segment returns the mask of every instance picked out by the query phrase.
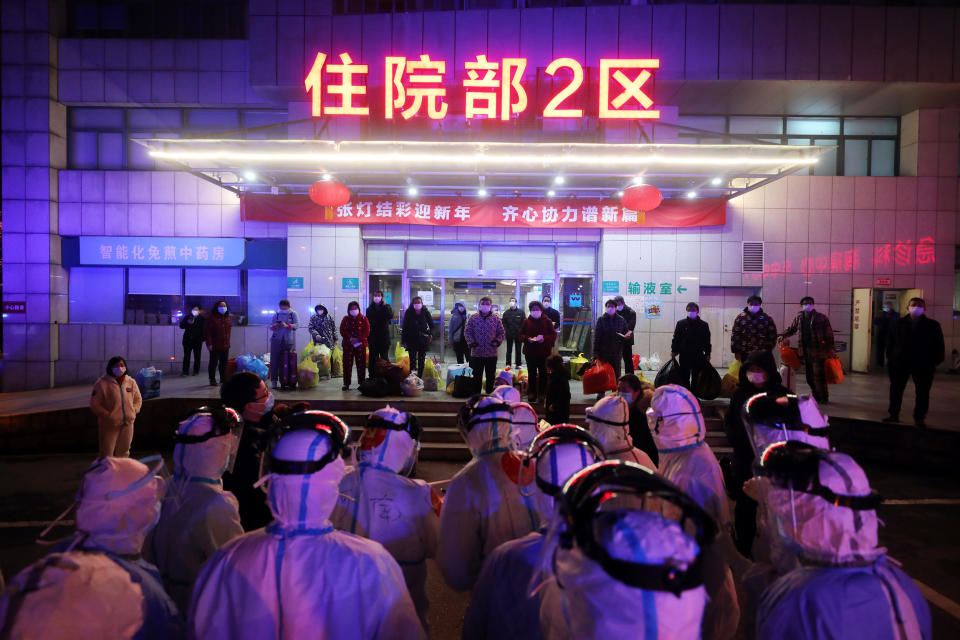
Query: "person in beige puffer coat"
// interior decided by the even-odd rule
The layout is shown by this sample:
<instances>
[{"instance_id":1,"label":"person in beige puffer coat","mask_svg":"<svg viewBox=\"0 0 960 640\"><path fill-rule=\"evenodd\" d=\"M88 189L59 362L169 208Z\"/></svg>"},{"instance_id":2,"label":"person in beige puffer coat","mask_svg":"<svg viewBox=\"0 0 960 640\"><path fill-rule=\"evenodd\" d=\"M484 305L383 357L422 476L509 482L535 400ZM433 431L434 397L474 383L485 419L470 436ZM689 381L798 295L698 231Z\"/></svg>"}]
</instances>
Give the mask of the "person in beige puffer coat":
<instances>
[{"instance_id":1,"label":"person in beige puffer coat","mask_svg":"<svg viewBox=\"0 0 960 640\"><path fill-rule=\"evenodd\" d=\"M142 398L137 384L134 379L127 375L127 364L121 356L114 356L107 364L106 373L97 380L93 387L89 406L98 419L99 441L99 457L128 457L132 440L134 421L142 406Z\"/></svg>"}]
</instances>

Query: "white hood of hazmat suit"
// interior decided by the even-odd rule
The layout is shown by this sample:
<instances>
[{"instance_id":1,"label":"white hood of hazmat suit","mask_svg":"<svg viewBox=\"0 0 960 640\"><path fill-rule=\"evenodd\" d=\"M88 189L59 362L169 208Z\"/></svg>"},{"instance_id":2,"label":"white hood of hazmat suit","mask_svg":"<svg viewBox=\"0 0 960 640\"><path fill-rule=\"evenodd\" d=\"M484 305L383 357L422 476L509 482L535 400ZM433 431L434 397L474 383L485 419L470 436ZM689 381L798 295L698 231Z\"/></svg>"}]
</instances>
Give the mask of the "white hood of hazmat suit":
<instances>
[{"instance_id":1,"label":"white hood of hazmat suit","mask_svg":"<svg viewBox=\"0 0 960 640\"><path fill-rule=\"evenodd\" d=\"M306 475L268 474L269 504L275 519L271 525L236 538L219 550L204 567L195 585L188 623L195 637L207 639L291 639L311 637L332 638L424 638L424 633L396 562L380 544L351 534L334 530L329 519L346 466L339 456L317 472ZM328 436L309 430L295 430L281 437L272 454L279 460L319 460L331 449Z\"/></svg>"},{"instance_id":2,"label":"white hood of hazmat suit","mask_svg":"<svg viewBox=\"0 0 960 640\"><path fill-rule=\"evenodd\" d=\"M646 453L633 446L632 439L629 434L629 406L624 398L615 395L602 398L591 407L586 410L586 427L602 444L606 459L634 462L651 469L657 468Z\"/></svg>"},{"instance_id":3,"label":"white hood of hazmat suit","mask_svg":"<svg viewBox=\"0 0 960 640\"><path fill-rule=\"evenodd\" d=\"M532 406L525 402L516 401L509 403L513 409L513 413L511 430L515 448L520 451L525 451L530 444L539 432L538 427L539 420L535 410Z\"/></svg>"}]
</instances>

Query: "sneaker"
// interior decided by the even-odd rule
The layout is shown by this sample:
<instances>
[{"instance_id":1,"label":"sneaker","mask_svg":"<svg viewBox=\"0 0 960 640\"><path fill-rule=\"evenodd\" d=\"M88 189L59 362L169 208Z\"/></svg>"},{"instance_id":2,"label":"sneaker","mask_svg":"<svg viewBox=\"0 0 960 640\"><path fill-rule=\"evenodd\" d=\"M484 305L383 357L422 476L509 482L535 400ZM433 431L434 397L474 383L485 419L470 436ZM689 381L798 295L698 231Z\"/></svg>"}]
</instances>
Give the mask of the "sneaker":
<instances>
[{"instance_id":1,"label":"sneaker","mask_svg":"<svg viewBox=\"0 0 960 640\"><path fill-rule=\"evenodd\" d=\"M926 428L927 424L926 426L925 419L922 417L915 417L914 419L914 423L916 427L921 428Z\"/></svg>"},{"instance_id":2,"label":"sneaker","mask_svg":"<svg viewBox=\"0 0 960 640\"><path fill-rule=\"evenodd\" d=\"M882 423L899 423L900 419L898 414L892 414L882 419Z\"/></svg>"},{"instance_id":3,"label":"sneaker","mask_svg":"<svg viewBox=\"0 0 960 640\"><path fill-rule=\"evenodd\" d=\"M209 385L212 386L218 386L216 380L211 379L209 382Z\"/></svg>"},{"instance_id":4,"label":"sneaker","mask_svg":"<svg viewBox=\"0 0 960 640\"><path fill-rule=\"evenodd\" d=\"M341 387L342 392L343 391L346 391L350 389L351 388L347 385L345 385Z\"/></svg>"}]
</instances>

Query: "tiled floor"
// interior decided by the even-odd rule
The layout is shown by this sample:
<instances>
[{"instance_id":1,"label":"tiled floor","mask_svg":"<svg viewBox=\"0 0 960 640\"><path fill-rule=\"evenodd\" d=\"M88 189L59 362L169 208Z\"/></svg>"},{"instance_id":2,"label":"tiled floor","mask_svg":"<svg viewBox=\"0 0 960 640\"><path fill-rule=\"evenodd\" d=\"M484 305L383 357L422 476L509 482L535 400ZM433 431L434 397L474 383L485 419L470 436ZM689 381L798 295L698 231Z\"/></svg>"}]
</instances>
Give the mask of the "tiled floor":
<instances>
[{"instance_id":1,"label":"tiled floor","mask_svg":"<svg viewBox=\"0 0 960 640\"><path fill-rule=\"evenodd\" d=\"M885 374L861 374L849 373L842 384L830 387L831 400L826 413L833 416L865 420L880 420L886 415L889 387L889 382ZM0 415L16 414L86 406L89 398L90 386L72 386L54 389L0 394ZM929 427L950 430L960 430L956 407L960 396L960 376L937 374L931 395L931 409L926 421ZM184 378L177 376L164 378L162 385L162 394L167 397L218 398L219 388L206 385L206 379L203 375ZM321 382L315 389L307 391L279 391L275 394L279 400L311 399L312 400L361 398L355 388L346 392L340 390L340 378ZM907 424L912 424L914 390L911 382L905 394L901 415ZM571 381L572 401L576 403L592 403L593 397L584 397L579 381ZM451 398L443 392L425 392L418 400L425 401ZM798 377L798 393L809 392L801 373ZM645 372L648 378L653 379L655 372Z\"/></svg>"}]
</instances>

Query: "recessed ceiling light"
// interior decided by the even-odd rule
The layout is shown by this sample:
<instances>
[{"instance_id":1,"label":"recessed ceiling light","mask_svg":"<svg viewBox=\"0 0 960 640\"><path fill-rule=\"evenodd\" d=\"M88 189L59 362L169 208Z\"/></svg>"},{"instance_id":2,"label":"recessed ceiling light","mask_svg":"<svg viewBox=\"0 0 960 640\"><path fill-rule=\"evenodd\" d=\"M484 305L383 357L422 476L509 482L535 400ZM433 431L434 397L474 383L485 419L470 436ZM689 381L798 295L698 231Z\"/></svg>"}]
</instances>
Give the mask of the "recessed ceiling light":
<instances>
[{"instance_id":1,"label":"recessed ceiling light","mask_svg":"<svg viewBox=\"0 0 960 640\"><path fill-rule=\"evenodd\" d=\"M478 189L477 194L480 197L485 197L489 194L488 193L486 189L482 187Z\"/></svg>"},{"instance_id":2,"label":"recessed ceiling light","mask_svg":"<svg viewBox=\"0 0 960 640\"><path fill-rule=\"evenodd\" d=\"M644 184L644 180L642 176L637 176L632 179L632 184L635 185L640 185Z\"/></svg>"},{"instance_id":3,"label":"recessed ceiling light","mask_svg":"<svg viewBox=\"0 0 960 640\"><path fill-rule=\"evenodd\" d=\"M623 191L617 191L616 194L617 197L622 197L623 195Z\"/></svg>"},{"instance_id":4,"label":"recessed ceiling light","mask_svg":"<svg viewBox=\"0 0 960 640\"><path fill-rule=\"evenodd\" d=\"M565 183L565 179L563 175L559 175L554 177L553 183L556 185L561 185Z\"/></svg>"},{"instance_id":5,"label":"recessed ceiling light","mask_svg":"<svg viewBox=\"0 0 960 640\"><path fill-rule=\"evenodd\" d=\"M410 196L414 196L418 195L418 189L414 186L410 186L407 190L407 195Z\"/></svg>"},{"instance_id":6,"label":"recessed ceiling light","mask_svg":"<svg viewBox=\"0 0 960 640\"><path fill-rule=\"evenodd\" d=\"M332 176L328 173L324 173L321 177L322 180L324 181L328 181L332 180Z\"/></svg>"},{"instance_id":7,"label":"recessed ceiling light","mask_svg":"<svg viewBox=\"0 0 960 640\"><path fill-rule=\"evenodd\" d=\"M249 181L255 180L257 176L255 172L248 170L244 172L244 178Z\"/></svg>"},{"instance_id":8,"label":"recessed ceiling light","mask_svg":"<svg viewBox=\"0 0 960 640\"><path fill-rule=\"evenodd\" d=\"M716 177L711 180L711 184L714 186L719 186L722 182L721 178L717 177Z\"/></svg>"},{"instance_id":9,"label":"recessed ceiling light","mask_svg":"<svg viewBox=\"0 0 960 640\"><path fill-rule=\"evenodd\" d=\"M688 199L692 199L697 197L697 192L695 191L689 191L685 194Z\"/></svg>"},{"instance_id":10,"label":"recessed ceiling light","mask_svg":"<svg viewBox=\"0 0 960 640\"><path fill-rule=\"evenodd\" d=\"M547 196L549 197L551 197L555 196L555 191L552 189L551 189L547 191Z\"/></svg>"}]
</instances>

